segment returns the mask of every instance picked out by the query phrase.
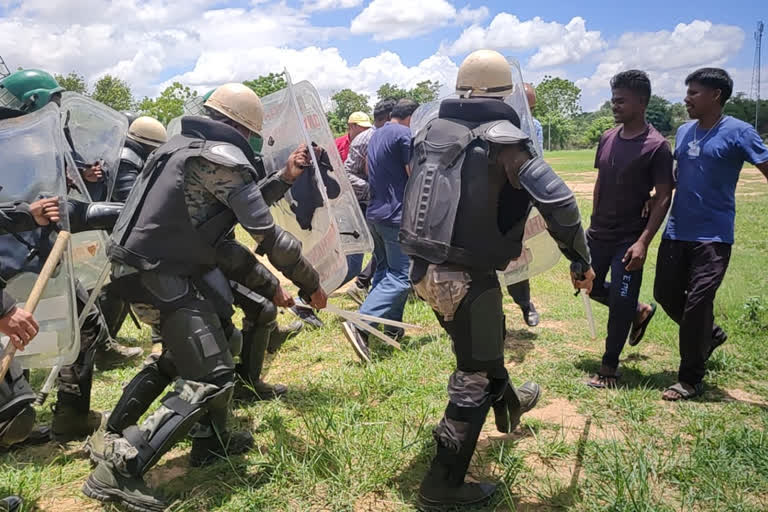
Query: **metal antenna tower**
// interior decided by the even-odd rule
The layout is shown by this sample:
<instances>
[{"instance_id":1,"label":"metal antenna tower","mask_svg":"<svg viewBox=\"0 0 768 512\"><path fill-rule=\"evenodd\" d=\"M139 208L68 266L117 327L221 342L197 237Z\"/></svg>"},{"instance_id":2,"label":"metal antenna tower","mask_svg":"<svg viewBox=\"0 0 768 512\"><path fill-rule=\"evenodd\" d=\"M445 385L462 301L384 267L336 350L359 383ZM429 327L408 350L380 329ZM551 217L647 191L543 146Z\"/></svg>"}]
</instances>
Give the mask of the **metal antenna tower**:
<instances>
[{"instance_id":1,"label":"metal antenna tower","mask_svg":"<svg viewBox=\"0 0 768 512\"><path fill-rule=\"evenodd\" d=\"M10 75L11 74L4 60L0 54L0 79L5 78L5 77Z\"/></svg>"},{"instance_id":2,"label":"metal antenna tower","mask_svg":"<svg viewBox=\"0 0 768 512\"><path fill-rule=\"evenodd\" d=\"M764 27L764 23L762 21L758 21L756 31L754 32L755 46L755 51L751 89L751 95L755 102L755 120L754 125L756 130L758 127L758 121L760 105L761 72L761 44Z\"/></svg>"}]
</instances>

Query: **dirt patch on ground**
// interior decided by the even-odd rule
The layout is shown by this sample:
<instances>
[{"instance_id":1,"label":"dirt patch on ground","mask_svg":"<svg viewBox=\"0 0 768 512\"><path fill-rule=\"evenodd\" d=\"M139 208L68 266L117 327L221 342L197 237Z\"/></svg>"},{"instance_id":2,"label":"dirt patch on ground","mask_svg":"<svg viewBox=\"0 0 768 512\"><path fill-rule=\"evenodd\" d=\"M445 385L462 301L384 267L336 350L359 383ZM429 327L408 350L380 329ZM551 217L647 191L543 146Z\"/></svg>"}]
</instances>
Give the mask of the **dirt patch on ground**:
<instances>
[{"instance_id":1,"label":"dirt patch on ground","mask_svg":"<svg viewBox=\"0 0 768 512\"><path fill-rule=\"evenodd\" d=\"M568 184L575 195L583 198L587 198L592 197L594 189L594 183L573 183L573 182Z\"/></svg>"},{"instance_id":2,"label":"dirt patch on ground","mask_svg":"<svg viewBox=\"0 0 768 512\"><path fill-rule=\"evenodd\" d=\"M386 497L376 493L369 493L358 498L354 505L353 511L358 512L381 512L401 510L403 504L387 500Z\"/></svg>"},{"instance_id":3,"label":"dirt patch on ground","mask_svg":"<svg viewBox=\"0 0 768 512\"><path fill-rule=\"evenodd\" d=\"M733 401L763 407L768 406L768 402L760 396L741 389L735 388L737 389L729 389L725 390L725 395L722 399L727 402Z\"/></svg>"},{"instance_id":4,"label":"dirt patch on ground","mask_svg":"<svg viewBox=\"0 0 768 512\"><path fill-rule=\"evenodd\" d=\"M57 496L48 498L41 498L36 504L38 510L56 512L86 512L100 510L101 508L100 504L96 501L83 496L82 498L74 496Z\"/></svg>"},{"instance_id":5,"label":"dirt patch on ground","mask_svg":"<svg viewBox=\"0 0 768 512\"><path fill-rule=\"evenodd\" d=\"M525 418L532 418L551 425L559 426L567 442L575 442L586 435L588 439L615 439L623 437L623 434L616 424L599 424L578 412L576 406L568 400L561 398L556 398L543 407L536 407L530 412L526 414Z\"/></svg>"}]
</instances>

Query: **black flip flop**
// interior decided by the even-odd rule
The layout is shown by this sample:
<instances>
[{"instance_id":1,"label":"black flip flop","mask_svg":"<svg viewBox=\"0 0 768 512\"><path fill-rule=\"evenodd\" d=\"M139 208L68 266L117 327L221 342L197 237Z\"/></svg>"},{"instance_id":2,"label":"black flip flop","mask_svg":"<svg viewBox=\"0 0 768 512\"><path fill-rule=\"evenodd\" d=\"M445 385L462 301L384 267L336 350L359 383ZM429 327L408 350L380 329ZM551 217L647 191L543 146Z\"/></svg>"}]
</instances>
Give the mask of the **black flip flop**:
<instances>
[{"instance_id":1,"label":"black flip flop","mask_svg":"<svg viewBox=\"0 0 768 512\"><path fill-rule=\"evenodd\" d=\"M620 376L619 374L611 375L604 375L599 373L597 374L598 380L597 382L593 382L591 377L586 383L587 386L598 389L613 389L618 387L619 383ZM608 384L608 379L614 379L613 385Z\"/></svg>"},{"instance_id":2,"label":"black flip flop","mask_svg":"<svg viewBox=\"0 0 768 512\"><path fill-rule=\"evenodd\" d=\"M645 334L647 327L654 316L658 306L654 303L650 303L651 311L644 321L638 326L633 326L629 338L628 342L630 346L634 346L638 345L643 338Z\"/></svg>"}]
</instances>

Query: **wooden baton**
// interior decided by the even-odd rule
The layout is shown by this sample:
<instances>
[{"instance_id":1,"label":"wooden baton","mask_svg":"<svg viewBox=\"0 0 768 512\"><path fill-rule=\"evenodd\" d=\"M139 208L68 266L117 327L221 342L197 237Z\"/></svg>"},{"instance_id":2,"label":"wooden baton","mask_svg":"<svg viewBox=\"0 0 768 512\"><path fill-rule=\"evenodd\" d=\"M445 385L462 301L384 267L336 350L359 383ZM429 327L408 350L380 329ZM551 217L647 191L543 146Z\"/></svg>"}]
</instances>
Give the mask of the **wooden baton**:
<instances>
[{"instance_id":1,"label":"wooden baton","mask_svg":"<svg viewBox=\"0 0 768 512\"><path fill-rule=\"evenodd\" d=\"M57 236L55 243L35 283L23 308L26 312L34 313L48 282L56 268L66 248L72 234L67 231L60 231ZM0 382L4 379L16 352L16 346L9 341L7 346L0 361Z\"/></svg>"}]
</instances>

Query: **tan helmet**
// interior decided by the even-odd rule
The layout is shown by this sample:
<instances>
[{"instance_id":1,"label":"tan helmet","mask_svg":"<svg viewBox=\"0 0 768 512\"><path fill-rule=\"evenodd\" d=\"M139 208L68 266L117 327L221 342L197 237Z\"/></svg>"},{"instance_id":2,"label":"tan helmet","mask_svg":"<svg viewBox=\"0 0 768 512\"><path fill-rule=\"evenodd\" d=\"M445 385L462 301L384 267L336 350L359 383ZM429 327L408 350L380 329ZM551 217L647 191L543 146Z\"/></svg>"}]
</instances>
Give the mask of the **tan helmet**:
<instances>
[{"instance_id":1,"label":"tan helmet","mask_svg":"<svg viewBox=\"0 0 768 512\"><path fill-rule=\"evenodd\" d=\"M159 147L167 141L167 133L165 127L157 120L148 116L142 116L137 118L130 124L127 137L137 142L154 147Z\"/></svg>"},{"instance_id":2,"label":"tan helmet","mask_svg":"<svg viewBox=\"0 0 768 512\"><path fill-rule=\"evenodd\" d=\"M514 87L510 65L504 56L495 51L482 49L471 53L462 63L458 72L456 87L456 93L463 97L505 97L512 93Z\"/></svg>"},{"instance_id":3,"label":"tan helmet","mask_svg":"<svg viewBox=\"0 0 768 512\"><path fill-rule=\"evenodd\" d=\"M261 101L256 93L248 87L239 83L228 83L217 88L206 101L204 105L216 111L248 129L255 134L260 134L263 127L264 110Z\"/></svg>"}]
</instances>

